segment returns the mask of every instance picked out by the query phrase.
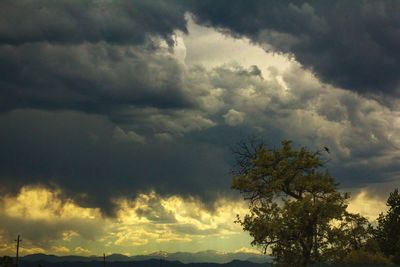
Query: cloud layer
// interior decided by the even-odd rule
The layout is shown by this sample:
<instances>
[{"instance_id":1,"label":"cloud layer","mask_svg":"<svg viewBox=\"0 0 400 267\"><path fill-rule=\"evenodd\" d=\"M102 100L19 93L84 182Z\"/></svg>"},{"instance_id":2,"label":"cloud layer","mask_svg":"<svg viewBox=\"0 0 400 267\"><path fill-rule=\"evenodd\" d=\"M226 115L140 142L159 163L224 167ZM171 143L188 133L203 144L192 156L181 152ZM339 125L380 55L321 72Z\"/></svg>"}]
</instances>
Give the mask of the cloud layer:
<instances>
[{"instance_id":1,"label":"cloud layer","mask_svg":"<svg viewBox=\"0 0 400 267\"><path fill-rule=\"evenodd\" d=\"M257 249L249 247L250 236L242 231L240 225L233 223L238 213L241 217L248 211L247 204L243 201L232 201L222 198L215 202L213 212L198 199L191 197L186 198L176 195L163 197L154 192L143 193L132 199L122 198L114 199L117 209L115 218L102 217L99 209L82 207L72 200L61 197L62 191L36 186L25 186L14 196L8 196L0 199L0 214L2 218L0 222L0 254L13 255L15 247L13 242L15 233L22 234L21 254L41 253L63 255L85 255L83 256L117 253L122 253L130 255L147 254L161 249L168 252L208 250L213 249L222 252L240 251L258 253ZM350 203L349 210L353 212L359 212L374 220L382 210L377 209L378 206L385 209L384 204L364 191L357 195Z\"/></svg>"},{"instance_id":2,"label":"cloud layer","mask_svg":"<svg viewBox=\"0 0 400 267\"><path fill-rule=\"evenodd\" d=\"M294 143L315 150L328 146L331 152L328 168L344 188L377 192L377 199L383 198L399 180L400 138L398 24L399 5L395 2L363 1L306 2L224 1L132 1L128 3L112 1L57 1L1 1L0 6L0 148L0 196L4 218L0 226L0 237L8 239L22 228L32 251L48 250L57 253L87 253L99 250L94 240L118 246L120 251L132 244L157 251L165 240L173 240L185 248L190 241L201 247L208 242L218 244L218 237L231 236L235 230L226 225L237 208L231 203L239 198L230 189L231 179L229 172L233 162L230 147L251 135L263 138L268 146L276 147L282 139L292 139ZM43 225L52 230L50 235L43 230L29 232L28 225L35 229ZM28 198L33 200L31 211L24 204ZM77 213L86 215L81 219L77 218ZM356 200L362 202L362 194Z\"/></svg>"},{"instance_id":3,"label":"cloud layer","mask_svg":"<svg viewBox=\"0 0 400 267\"><path fill-rule=\"evenodd\" d=\"M185 88L191 88L186 94L196 104L190 108L178 108L168 111L155 108L135 108L125 112L123 120L113 120L102 114L86 114L79 111L50 112L33 109L20 109L3 115L0 122L3 126L1 146L5 149L0 153L3 184L16 188L26 183L56 184L63 187L68 195L76 195L77 200L91 207L102 207L107 213L112 214L111 198L120 194L134 194L153 189L162 194L172 193L201 196L205 201L211 201L220 193L229 194L230 178L228 174L233 162L228 148L249 135L263 136L268 144L272 146L285 138L293 139L298 144L305 145L315 150L327 146L332 150L331 161L328 167L345 187L365 186L372 182L385 182L398 177L398 155L400 123L398 119L399 112L391 110L378 102L347 91L323 84L314 76L300 67L296 62L285 72L270 70L273 74L264 78L253 72L253 68L247 69L237 65L226 65L210 70L198 66L186 67L184 72Z\"/></svg>"},{"instance_id":4,"label":"cloud layer","mask_svg":"<svg viewBox=\"0 0 400 267\"><path fill-rule=\"evenodd\" d=\"M10 196L3 198L0 202L0 213L2 217L0 224L0 254L13 254L15 245L11 242L16 231L24 237L21 254L36 253L52 253L64 255L74 254L83 255L92 255L104 251L108 254L116 252L130 254L149 253L163 248L171 252L178 251L177 247L182 247L186 251L196 249L222 249L226 251L233 251L247 245L249 237L242 232L239 225L233 223L237 213L243 213L247 210L245 203L235 203L222 199L216 203L214 211L210 212L197 198L183 198L179 196L162 197L154 192L140 194L134 199L119 198L114 200L118 210L116 217L111 219L102 217L99 209L85 208L78 205L72 200L59 197L61 192L42 187L23 187L16 196ZM224 242L218 241L221 237L234 242L226 248Z\"/></svg>"},{"instance_id":5,"label":"cloud layer","mask_svg":"<svg viewBox=\"0 0 400 267\"><path fill-rule=\"evenodd\" d=\"M83 3L79 1L60 1L54 2L29 0L21 2L7 0L0 4L1 15L0 44L19 45L29 43L39 43L44 42L64 44L79 44L85 42L93 43L104 42L118 44L141 44L148 43L153 37L160 37L166 39L169 44L173 44L172 33L177 29L186 31L186 22L184 16L184 9L176 5L162 1L150 1L135 0L127 2L101 1L88 0Z\"/></svg>"},{"instance_id":6,"label":"cloud layer","mask_svg":"<svg viewBox=\"0 0 400 267\"><path fill-rule=\"evenodd\" d=\"M246 1L217 1L190 1L189 9L195 16L197 22L208 26L215 27L236 37L246 36L266 49L293 55L301 64L315 72L321 80L337 86L363 93L385 94L399 96L399 68L400 60L398 49L400 42L400 32L398 28L400 4L396 2L378 1L332 1L328 2L314 1L254 1L250 3Z\"/></svg>"}]
</instances>

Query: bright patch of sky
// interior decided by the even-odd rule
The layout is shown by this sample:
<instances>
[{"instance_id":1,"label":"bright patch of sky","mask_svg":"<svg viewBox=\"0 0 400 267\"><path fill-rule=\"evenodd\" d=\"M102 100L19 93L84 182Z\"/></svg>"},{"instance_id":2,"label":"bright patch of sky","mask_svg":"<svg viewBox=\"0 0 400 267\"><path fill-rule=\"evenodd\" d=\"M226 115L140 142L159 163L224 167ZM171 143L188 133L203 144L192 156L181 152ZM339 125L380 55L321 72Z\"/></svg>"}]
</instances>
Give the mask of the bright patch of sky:
<instances>
[{"instance_id":1,"label":"bright patch of sky","mask_svg":"<svg viewBox=\"0 0 400 267\"><path fill-rule=\"evenodd\" d=\"M177 32L175 52L176 57L182 62L190 66L198 64L210 69L226 64L230 64L235 63L246 68L255 65L259 67L263 73L268 73L275 69L281 72L285 71L293 62L287 55L269 52L254 44L248 38L237 38L237 39L217 31L213 28L209 28L195 24L191 18L187 15L188 23L188 30L189 34L185 34Z\"/></svg>"}]
</instances>

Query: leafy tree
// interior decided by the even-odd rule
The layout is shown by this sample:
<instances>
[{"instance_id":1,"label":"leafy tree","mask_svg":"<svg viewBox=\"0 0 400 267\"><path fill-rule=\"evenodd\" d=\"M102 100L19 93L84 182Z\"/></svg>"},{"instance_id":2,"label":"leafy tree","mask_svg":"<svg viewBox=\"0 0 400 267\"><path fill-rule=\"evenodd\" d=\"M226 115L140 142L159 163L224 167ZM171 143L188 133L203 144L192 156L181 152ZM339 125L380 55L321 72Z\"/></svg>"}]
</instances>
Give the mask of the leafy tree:
<instances>
[{"instance_id":1,"label":"leafy tree","mask_svg":"<svg viewBox=\"0 0 400 267\"><path fill-rule=\"evenodd\" d=\"M360 214L356 214L346 213L338 224L338 227L334 228L335 235L335 240L331 240L330 258L336 263L351 265L373 264L386 265L390 265L391 263L390 259L380 252L378 245L373 236L373 228L366 218L361 216Z\"/></svg>"},{"instance_id":2,"label":"leafy tree","mask_svg":"<svg viewBox=\"0 0 400 267\"><path fill-rule=\"evenodd\" d=\"M278 266L308 266L309 264L333 260L332 255L341 246L337 245L345 239L340 230L340 224L346 213L348 195L339 193L334 178L323 168L324 162L319 151L312 153L303 147L297 150L292 148L291 141L283 141L280 149L268 149L264 144L242 143L235 153L237 159L235 167L232 188L238 190L249 203L250 212L242 218L238 217L237 221L253 238L252 244L263 248L264 253L268 253L273 256ZM352 242L355 247L359 245L360 241L355 237Z\"/></svg>"},{"instance_id":3,"label":"leafy tree","mask_svg":"<svg viewBox=\"0 0 400 267\"><path fill-rule=\"evenodd\" d=\"M336 232L335 237L337 238L336 242L331 242L333 243L332 247L334 248L336 246L344 253L349 253L350 251L354 251L363 249L366 247L367 243L372 237L372 227L366 218L358 214L353 214L345 212L338 225L334 230Z\"/></svg>"},{"instance_id":4,"label":"leafy tree","mask_svg":"<svg viewBox=\"0 0 400 267\"><path fill-rule=\"evenodd\" d=\"M393 265L390 260L390 259L386 257L386 256L379 252L373 253L364 249L360 249L362 250L355 250L351 251L347 254L345 256L340 262L340 263L348 265L377 265L381 266L384 265Z\"/></svg>"},{"instance_id":5,"label":"leafy tree","mask_svg":"<svg viewBox=\"0 0 400 267\"><path fill-rule=\"evenodd\" d=\"M377 241L382 252L386 255L392 258L394 263L400 264L400 195L398 189L395 189L389 196L387 201L387 205L389 208L388 212L384 215L385 214L381 213L378 219L378 225L375 231L375 237Z\"/></svg>"}]
</instances>

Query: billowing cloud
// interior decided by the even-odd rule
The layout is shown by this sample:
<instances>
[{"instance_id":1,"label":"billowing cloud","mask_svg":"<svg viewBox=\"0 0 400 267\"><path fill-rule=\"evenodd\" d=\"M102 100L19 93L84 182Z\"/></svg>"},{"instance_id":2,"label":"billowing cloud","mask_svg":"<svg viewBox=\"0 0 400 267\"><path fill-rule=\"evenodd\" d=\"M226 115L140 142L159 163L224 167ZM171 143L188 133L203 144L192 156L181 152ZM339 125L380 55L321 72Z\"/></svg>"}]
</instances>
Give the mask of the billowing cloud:
<instances>
[{"instance_id":1,"label":"billowing cloud","mask_svg":"<svg viewBox=\"0 0 400 267\"><path fill-rule=\"evenodd\" d=\"M185 1L198 23L219 29L238 38L244 36L261 45L267 50L271 50L292 55L304 66L314 71L321 80L343 88L360 92L370 92L378 94L399 95L399 69L400 59L398 51L400 32L396 22L400 19L399 14L400 5L396 2L378 1L332 1L328 2L312 1L289 1L268 2L264 1L237 1L233 3L229 1Z\"/></svg>"},{"instance_id":2,"label":"billowing cloud","mask_svg":"<svg viewBox=\"0 0 400 267\"><path fill-rule=\"evenodd\" d=\"M275 70L261 77L250 68L244 68L236 64L224 65L210 70L196 66L186 66L184 73L185 88L191 88L187 92L188 98L193 99L193 107L165 111L155 108L130 109L128 122L123 120L106 120L102 114L90 115L79 112L45 112L37 110L20 110L11 112L1 117L0 122L4 125L0 166L5 187L19 188L15 182L57 184L70 196L90 207L101 207L108 215L113 213L112 197L154 189L161 194L179 194L200 196L204 200L212 202L219 193L231 194L229 171L232 165L229 149L234 143L252 134L264 136L271 147L286 137L315 150L328 146L331 150L329 168L345 188L398 178L398 162L399 130L398 111L389 109L378 102L345 90L324 84L312 74L295 62L285 71ZM19 130L29 125L29 132ZM235 125L234 132L230 125Z\"/></svg>"},{"instance_id":3,"label":"billowing cloud","mask_svg":"<svg viewBox=\"0 0 400 267\"><path fill-rule=\"evenodd\" d=\"M73 254L86 256L105 252L114 253L141 254L155 251L161 247L168 252L175 252L180 246L185 247L185 251L216 249L248 253L259 253L258 249L249 247L250 237L242 231L241 226L234 222L238 213L241 217L248 212L248 205L243 201L221 198L215 202L212 211L198 199L192 197L186 198L176 195L163 197L155 192L143 193L132 199L124 198L114 199L117 209L115 218L104 218L97 209L81 207L71 199L60 198L61 191L39 186L22 188L15 197L8 196L0 199L0 214L3 218L0 222L0 254L12 254L15 248L13 242L15 231L23 237L21 248L21 254L42 253L54 253L60 255L66 255ZM359 213L368 217L373 222L385 206L384 201L375 198L363 190L350 200L349 211Z\"/></svg>"},{"instance_id":4,"label":"billowing cloud","mask_svg":"<svg viewBox=\"0 0 400 267\"><path fill-rule=\"evenodd\" d=\"M223 116L224 118L226 123L231 126L235 126L240 124L244 122L245 114L242 112L237 111L233 109L231 109L224 115Z\"/></svg>"},{"instance_id":5,"label":"billowing cloud","mask_svg":"<svg viewBox=\"0 0 400 267\"><path fill-rule=\"evenodd\" d=\"M232 221L231 216L244 207L230 187L231 181L229 171L234 162L229 147L251 135L263 138L268 147L276 147L282 139L292 139L294 144L316 150L327 146L330 150L328 168L344 188L357 190L350 208L372 218L378 213L367 205L382 207L379 203L399 180L400 116L398 94L398 33L395 22L399 15L397 3L367 1L354 3L336 1L327 3L282 1L274 3L262 1L131 1L127 3L111 1L60 2L37 1L2 1L0 5L0 89L0 213L0 251L10 251L15 233L23 233L25 252L78 253L82 255L99 251L130 253L133 248L144 252L170 248L169 241L178 250L197 250L206 246L246 251L249 240ZM390 94L390 107L375 99L386 99Z\"/></svg>"},{"instance_id":6,"label":"billowing cloud","mask_svg":"<svg viewBox=\"0 0 400 267\"><path fill-rule=\"evenodd\" d=\"M0 119L3 126L0 157L2 158L0 165L3 193L16 192L20 186L27 184L55 184L63 188L64 193L89 207L101 207L107 214L112 214L113 205L111 199L116 196L136 194L141 191L154 189L163 194L191 194L205 197L208 193L210 198L215 192L207 190L211 187L229 190L230 178L227 173L229 167L225 159L224 150L220 147L214 147L206 143L199 144L185 137L179 140L169 142L147 135L146 144L137 141L145 141L130 133L135 141L122 142L115 139L115 125L103 117L76 112L60 112L56 113L33 110L20 110L3 115ZM125 135L131 130L125 130L124 138L130 137ZM151 120L153 116L140 118ZM21 131L19 127L30 129ZM145 130L141 129L141 136ZM187 120L189 126L191 121Z\"/></svg>"},{"instance_id":7,"label":"billowing cloud","mask_svg":"<svg viewBox=\"0 0 400 267\"><path fill-rule=\"evenodd\" d=\"M185 97L182 86L182 67L168 51L161 49L157 52L140 47L112 45L105 43L91 44L87 43L71 46L43 43L30 43L17 46L0 45L0 68L4 73L4 77L0 82L2 88L1 110L6 111L21 108L35 108L53 110L78 110L90 113L105 114L116 120L133 107L146 107L169 108L189 106L191 101Z\"/></svg>"},{"instance_id":8,"label":"billowing cloud","mask_svg":"<svg viewBox=\"0 0 400 267\"><path fill-rule=\"evenodd\" d=\"M16 196L6 196L1 198L0 203L0 213L2 218L0 225L3 241L8 245L14 238L16 233L21 234L24 238L24 247L26 250L22 253L37 253L52 249L59 251L63 248L59 246L56 241L62 239L71 232L76 236L88 240L97 240L97 237L103 234L103 228L95 219L100 217L100 210L81 207L77 205L73 202L60 197L60 190L51 190L40 187L23 187ZM9 252L10 247L5 247L3 252Z\"/></svg>"},{"instance_id":9,"label":"billowing cloud","mask_svg":"<svg viewBox=\"0 0 400 267\"><path fill-rule=\"evenodd\" d=\"M14 249L12 242L14 233L19 232L23 238L22 254L51 252L64 255L70 253L81 255L89 255L103 249L112 252L135 254L155 251L160 244L167 247L168 251L172 252L176 251L176 245L183 244L188 247L200 246L204 250L208 249L207 242L223 237L229 239L248 239L247 235L242 232L240 226L234 223L236 214L245 214L247 207L244 203L231 201L223 198L218 200L212 212L199 199L191 198L183 198L177 195L162 197L155 192L143 193L132 199L124 198L115 199L117 210L116 218L106 218L101 215L98 209L86 208L80 206L71 199L61 198L59 190L36 186L37 187L23 187L16 196L4 197L0 199L0 213L2 217L0 224L0 253L11 254ZM243 242L231 245L237 249L247 243Z\"/></svg>"},{"instance_id":10,"label":"billowing cloud","mask_svg":"<svg viewBox=\"0 0 400 267\"><path fill-rule=\"evenodd\" d=\"M17 2L9 0L1 2L0 7L2 20L0 30L0 43L5 44L18 45L26 43L36 43L43 42L69 44L88 42L93 43L102 42L124 44L141 44L150 41L152 37L160 37L165 39L171 44L175 41L170 37L176 29L186 32L186 22L184 16L184 9L176 5L172 2L135 0L127 2L103 1L86 1L82 3L78 1L59 1L55 2L43 1L29 1Z\"/></svg>"}]
</instances>

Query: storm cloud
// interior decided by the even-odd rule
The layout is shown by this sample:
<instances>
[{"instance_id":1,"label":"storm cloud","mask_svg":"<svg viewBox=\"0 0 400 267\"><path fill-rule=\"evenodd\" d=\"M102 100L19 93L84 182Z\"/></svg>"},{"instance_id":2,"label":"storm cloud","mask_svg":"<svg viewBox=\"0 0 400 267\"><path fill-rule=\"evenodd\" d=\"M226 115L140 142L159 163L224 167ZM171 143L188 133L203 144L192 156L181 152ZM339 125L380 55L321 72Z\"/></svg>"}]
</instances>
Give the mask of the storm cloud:
<instances>
[{"instance_id":1,"label":"storm cloud","mask_svg":"<svg viewBox=\"0 0 400 267\"><path fill-rule=\"evenodd\" d=\"M132 106L169 108L189 106L191 101L182 93L182 68L175 59L167 52L148 50L138 47L110 45L106 43L94 44L86 43L72 46L54 45L47 43L35 43L16 46L0 45L0 68L3 74L0 84L2 88L2 99L0 103L3 111L21 108L34 108L54 110L78 110L90 113L104 114L112 116L115 112L122 111Z\"/></svg>"},{"instance_id":2,"label":"storm cloud","mask_svg":"<svg viewBox=\"0 0 400 267\"><path fill-rule=\"evenodd\" d=\"M142 44L150 42L153 37L160 37L167 40L170 45L175 41L170 37L176 29L186 32L186 21L184 17L185 10L181 7L170 2L160 1L145 1L141 0L125 1L95 1L91 0L85 1L59 1L55 2L42 0L38 1L17 1L8 0L0 2L0 13L2 18L0 28L0 43L14 45L42 42L69 44L78 44L84 42L96 43L101 42L120 44Z\"/></svg>"},{"instance_id":3,"label":"storm cloud","mask_svg":"<svg viewBox=\"0 0 400 267\"><path fill-rule=\"evenodd\" d=\"M39 185L61 191L59 198L71 199L82 207L99 208L104 214L116 216L115 199L122 196L133 198L144 192L154 191L163 196L175 195L197 197L208 205L221 197L236 197L230 190L231 179L229 172L234 160L228 148L251 135L261 136L273 148L285 137L316 151L326 145L332 150L329 168L345 187L362 187L399 179L399 110L371 99L369 94L390 96L398 105L399 81L399 6L398 2L360 1L307 2L295 1L202 1L57 1L1 1L0 6L0 113L0 192L2 196L12 193L17 194L24 185ZM224 47L242 40L240 50L246 52L261 46L266 58L280 57L281 66L262 66L258 63L228 62L221 57L212 58L199 47L185 46L185 38L194 38L190 42L213 42L211 36L218 36L219 40L212 44L216 51L223 51L235 61L237 54ZM167 213L159 214L150 210L138 210L139 214L154 220L160 217L168 222ZM201 63L213 60L217 61L212 68ZM190 29L192 19L196 25Z\"/></svg>"},{"instance_id":4,"label":"storm cloud","mask_svg":"<svg viewBox=\"0 0 400 267\"><path fill-rule=\"evenodd\" d=\"M363 93L383 94L399 96L399 84L400 54L398 50L400 43L400 3L393 1L264 1L209 1L190 1L189 9L194 15L196 22L218 29L237 38L247 37L267 50L290 54L303 65L313 71L320 79L333 85Z\"/></svg>"},{"instance_id":5,"label":"storm cloud","mask_svg":"<svg viewBox=\"0 0 400 267\"><path fill-rule=\"evenodd\" d=\"M397 176L399 134L400 126L397 117L398 113L376 102L347 91L323 85L310 73L295 65L283 73L276 72L282 79L273 76L265 80L253 71L253 67L246 69L237 65L226 65L211 70L197 67L185 70L185 80L197 100L196 108L182 108L167 112L162 109L139 109L126 114L131 119L118 122L100 114L89 114L78 111L44 111L36 109L19 109L3 115L0 120L2 126L1 137L0 167L2 183L15 191L25 184L57 185L61 187L64 194L86 207L101 207L105 213L112 215L114 211L113 199L121 195L132 196L152 190L164 195L177 194L200 197L204 202L213 202L220 194L231 196L229 171L234 160L229 149L238 141L255 134L263 137L269 146L273 147L286 137L315 151L329 145L332 152L332 163L328 166L345 187L365 186L372 182L383 182Z\"/></svg>"}]
</instances>

